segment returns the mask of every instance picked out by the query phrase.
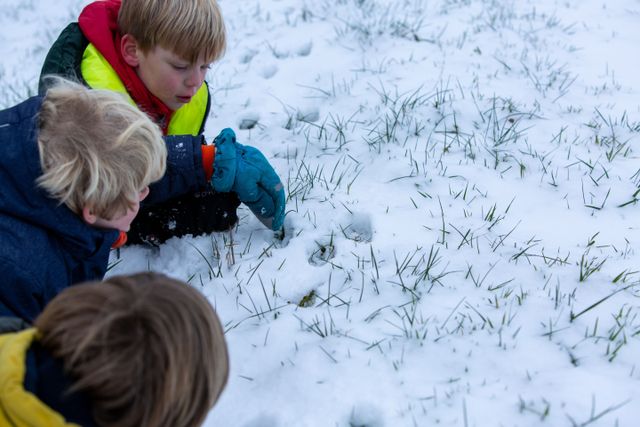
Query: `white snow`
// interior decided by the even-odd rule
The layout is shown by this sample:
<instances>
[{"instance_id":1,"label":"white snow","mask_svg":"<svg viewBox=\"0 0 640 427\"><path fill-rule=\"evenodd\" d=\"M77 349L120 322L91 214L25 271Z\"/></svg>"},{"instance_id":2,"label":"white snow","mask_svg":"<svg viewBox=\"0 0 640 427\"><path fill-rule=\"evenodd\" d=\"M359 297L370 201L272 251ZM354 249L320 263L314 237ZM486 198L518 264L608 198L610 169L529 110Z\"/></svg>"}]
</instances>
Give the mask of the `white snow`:
<instances>
[{"instance_id":1,"label":"white snow","mask_svg":"<svg viewBox=\"0 0 640 427\"><path fill-rule=\"evenodd\" d=\"M258 147L278 170L289 195L285 242L278 242L244 206L234 232L170 240L159 249L132 247L124 249L111 275L151 269L188 281L211 299L225 325L231 360L230 383L204 425L250 427L311 426L637 426L640 412L640 306L639 199L640 63L640 1L521 0L220 0L229 34L228 53L207 75L214 99L206 133L212 139L223 127L234 127L241 143ZM35 92L40 67L51 42L87 1L0 0L0 106L7 107Z\"/></svg>"}]
</instances>

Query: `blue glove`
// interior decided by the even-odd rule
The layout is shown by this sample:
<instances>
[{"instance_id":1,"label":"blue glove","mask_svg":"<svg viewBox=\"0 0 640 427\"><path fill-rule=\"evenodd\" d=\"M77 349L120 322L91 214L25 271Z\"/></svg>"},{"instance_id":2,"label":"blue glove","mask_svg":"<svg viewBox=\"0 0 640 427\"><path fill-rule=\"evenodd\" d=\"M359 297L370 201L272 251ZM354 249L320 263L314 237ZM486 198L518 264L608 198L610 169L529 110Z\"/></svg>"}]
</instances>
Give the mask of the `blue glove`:
<instances>
[{"instance_id":1,"label":"blue glove","mask_svg":"<svg viewBox=\"0 0 640 427\"><path fill-rule=\"evenodd\" d=\"M283 184L271 165L260 151L252 147L242 145L236 142L236 136L233 130L226 128L214 140L216 150L213 175L211 180L211 184L214 190L220 192L235 192L242 203L248 206L260 221L266 226L274 231L280 231L283 226L285 211L285 194Z\"/></svg>"}]
</instances>

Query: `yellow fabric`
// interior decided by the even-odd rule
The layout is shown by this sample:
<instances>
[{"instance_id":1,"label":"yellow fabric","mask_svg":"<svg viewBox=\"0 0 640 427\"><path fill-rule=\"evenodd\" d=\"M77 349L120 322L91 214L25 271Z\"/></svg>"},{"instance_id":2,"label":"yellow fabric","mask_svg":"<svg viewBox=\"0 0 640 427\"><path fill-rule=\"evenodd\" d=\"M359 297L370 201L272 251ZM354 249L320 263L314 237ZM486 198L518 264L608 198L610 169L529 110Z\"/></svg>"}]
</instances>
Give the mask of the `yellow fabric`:
<instances>
[{"instance_id":1,"label":"yellow fabric","mask_svg":"<svg viewBox=\"0 0 640 427\"><path fill-rule=\"evenodd\" d=\"M168 128L168 135L190 135L197 136L204 120L208 98L208 87L203 83L189 103L178 109L173 115Z\"/></svg>"},{"instance_id":2,"label":"yellow fabric","mask_svg":"<svg viewBox=\"0 0 640 427\"><path fill-rule=\"evenodd\" d=\"M36 338L36 330L32 328L20 332L0 335L0 426L5 427L80 427L75 424L67 423L63 417L40 401L36 396L24 389L24 379L26 371L26 353L32 343Z\"/></svg>"},{"instance_id":3,"label":"yellow fabric","mask_svg":"<svg viewBox=\"0 0 640 427\"><path fill-rule=\"evenodd\" d=\"M129 102L135 105L135 103L128 93L123 83L115 71L101 53L97 50L93 44L89 44L85 50L81 64L81 72L84 79L91 88L112 90L125 95ZM168 135L198 135L205 116L208 99L208 88L204 82L190 102L175 111L169 124L168 129Z\"/></svg>"},{"instance_id":4,"label":"yellow fabric","mask_svg":"<svg viewBox=\"0 0 640 427\"><path fill-rule=\"evenodd\" d=\"M118 92L125 96L130 103L135 105L135 103L128 93L124 85L115 71L104 57L92 44L89 44L85 50L81 64L81 72L84 79L91 88L98 89L106 89Z\"/></svg>"}]
</instances>

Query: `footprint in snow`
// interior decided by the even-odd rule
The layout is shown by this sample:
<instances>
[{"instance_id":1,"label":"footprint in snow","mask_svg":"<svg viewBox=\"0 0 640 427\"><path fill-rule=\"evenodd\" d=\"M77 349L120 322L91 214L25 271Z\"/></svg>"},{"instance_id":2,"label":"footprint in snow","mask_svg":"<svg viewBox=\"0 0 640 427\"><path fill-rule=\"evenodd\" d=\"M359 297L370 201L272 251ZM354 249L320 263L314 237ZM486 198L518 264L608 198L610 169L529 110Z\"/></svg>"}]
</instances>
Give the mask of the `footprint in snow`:
<instances>
[{"instance_id":1,"label":"footprint in snow","mask_svg":"<svg viewBox=\"0 0 640 427\"><path fill-rule=\"evenodd\" d=\"M371 242L373 237L373 229L370 216L369 214L355 212L349 215L344 222L340 225L342 232L346 238L358 242Z\"/></svg>"},{"instance_id":2,"label":"footprint in snow","mask_svg":"<svg viewBox=\"0 0 640 427\"><path fill-rule=\"evenodd\" d=\"M313 42L309 41L304 43L297 47L296 51L296 55L305 57L307 56L311 53L312 47L312 43Z\"/></svg>"},{"instance_id":3,"label":"footprint in snow","mask_svg":"<svg viewBox=\"0 0 640 427\"><path fill-rule=\"evenodd\" d=\"M249 64L258 53L258 50L248 49L241 53L239 57L239 62L242 64Z\"/></svg>"},{"instance_id":4,"label":"footprint in snow","mask_svg":"<svg viewBox=\"0 0 640 427\"><path fill-rule=\"evenodd\" d=\"M311 251L308 261L311 265L320 266L324 265L336 256L335 255L336 249L333 242L333 237L329 241L318 241L314 242L314 246Z\"/></svg>"},{"instance_id":5,"label":"footprint in snow","mask_svg":"<svg viewBox=\"0 0 640 427\"><path fill-rule=\"evenodd\" d=\"M351 412L349 422L349 427L384 427L385 425L383 412L378 406L368 403L362 403L354 406Z\"/></svg>"},{"instance_id":6,"label":"footprint in snow","mask_svg":"<svg viewBox=\"0 0 640 427\"><path fill-rule=\"evenodd\" d=\"M245 112L239 116L238 128L242 130L246 130L254 128L259 122L260 116L257 112Z\"/></svg>"},{"instance_id":7,"label":"footprint in snow","mask_svg":"<svg viewBox=\"0 0 640 427\"><path fill-rule=\"evenodd\" d=\"M303 122L314 122L318 121L320 117L320 113L318 107L309 107L298 109L296 112L296 120Z\"/></svg>"},{"instance_id":8,"label":"footprint in snow","mask_svg":"<svg viewBox=\"0 0 640 427\"><path fill-rule=\"evenodd\" d=\"M278 69L277 65L273 64L269 64L271 65L266 65L260 70L260 74L263 78L268 79L272 78L275 74L276 75L279 69Z\"/></svg>"}]
</instances>

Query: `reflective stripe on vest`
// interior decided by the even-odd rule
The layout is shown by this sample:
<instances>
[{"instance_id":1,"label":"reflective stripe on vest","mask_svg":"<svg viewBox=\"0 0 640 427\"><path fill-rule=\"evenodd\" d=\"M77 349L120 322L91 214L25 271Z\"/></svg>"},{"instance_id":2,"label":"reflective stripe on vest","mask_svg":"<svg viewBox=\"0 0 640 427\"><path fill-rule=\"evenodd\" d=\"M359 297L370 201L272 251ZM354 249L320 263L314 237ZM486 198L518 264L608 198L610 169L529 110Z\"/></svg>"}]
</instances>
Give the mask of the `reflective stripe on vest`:
<instances>
[{"instance_id":1,"label":"reflective stripe on vest","mask_svg":"<svg viewBox=\"0 0 640 427\"><path fill-rule=\"evenodd\" d=\"M131 104L136 105L118 75L101 53L90 43L85 50L81 64L81 72L84 79L90 87L100 89L105 89L114 91L123 94ZM204 82L189 103L184 105L174 112L168 127L168 135L198 135L205 118L208 96L208 88Z\"/></svg>"}]
</instances>

